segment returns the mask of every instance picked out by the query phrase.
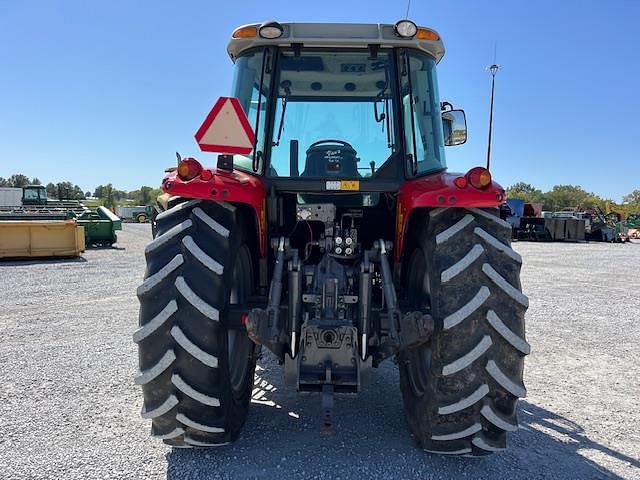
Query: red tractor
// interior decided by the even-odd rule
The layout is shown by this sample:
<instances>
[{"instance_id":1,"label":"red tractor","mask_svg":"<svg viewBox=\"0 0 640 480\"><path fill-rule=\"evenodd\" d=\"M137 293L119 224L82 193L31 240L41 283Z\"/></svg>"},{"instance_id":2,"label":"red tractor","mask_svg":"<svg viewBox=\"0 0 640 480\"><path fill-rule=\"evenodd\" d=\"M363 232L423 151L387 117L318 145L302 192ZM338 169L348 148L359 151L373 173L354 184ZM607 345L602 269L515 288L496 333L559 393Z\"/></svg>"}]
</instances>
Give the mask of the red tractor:
<instances>
[{"instance_id":1,"label":"red tractor","mask_svg":"<svg viewBox=\"0 0 640 480\"><path fill-rule=\"evenodd\" d=\"M444 147L466 142L465 113L440 100L435 67L445 53L439 34L405 19L394 25L269 23L245 25L234 31L227 50L235 65L232 98L220 100L215 115L243 112L227 131L206 132L210 117L196 136L203 149L221 152L215 168L204 168L195 158L182 159L162 182L162 189L173 197L156 219L157 236L146 248L146 278L137 291L141 306L135 341L139 347L140 372L136 379L144 393L143 417L152 419L152 435L175 447L224 445L237 439L245 422L251 398L255 366L264 346L284 365L285 382L298 390L321 394L325 429L331 431L334 393L360 391L362 372L392 357L397 362L407 422L423 450L444 454L478 456L506 448L506 432L517 430L517 398L525 396L522 361L530 349L524 335L524 315L529 303L520 286L521 257L510 247L511 227L497 215L506 193L485 168L474 168L465 174L447 172ZM204 136L241 140L250 125L249 147L209 146Z\"/></svg>"}]
</instances>

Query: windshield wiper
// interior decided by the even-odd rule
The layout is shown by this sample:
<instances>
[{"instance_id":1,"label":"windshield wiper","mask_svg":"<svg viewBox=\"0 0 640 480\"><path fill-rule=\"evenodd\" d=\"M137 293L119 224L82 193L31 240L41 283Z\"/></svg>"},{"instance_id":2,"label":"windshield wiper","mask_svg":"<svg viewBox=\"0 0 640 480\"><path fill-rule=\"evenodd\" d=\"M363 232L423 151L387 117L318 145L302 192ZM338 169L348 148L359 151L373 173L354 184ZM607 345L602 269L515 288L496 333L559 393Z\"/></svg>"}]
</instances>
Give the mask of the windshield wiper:
<instances>
[{"instance_id":1,"label":"windshield wiper","mask_svg":"<svg viewBox=\"0 0 640 480\"><path fill-rule=\"evenodd\" d=\"M285 92L285 95L282 100L282 109L277 139L273 144L273 146L279 146L283 130L285 113L286 111L286 107L288 102L288 98L291 93L290 87L291 83L286 80L281 84Z\"/></svg>"},{"instance_id":2,"label":"windshield wiper","mask_svg":"<svg viewBox=\"0 0 640 480\"><path fill-rule=\"evenodd\" d=\"M386 117L386 116L384 109L383 112L379 114L377 106L378 104L378 100L374 100L374 114L375 120L378 124L384 121Z\"/></svg>"}]
</instances>

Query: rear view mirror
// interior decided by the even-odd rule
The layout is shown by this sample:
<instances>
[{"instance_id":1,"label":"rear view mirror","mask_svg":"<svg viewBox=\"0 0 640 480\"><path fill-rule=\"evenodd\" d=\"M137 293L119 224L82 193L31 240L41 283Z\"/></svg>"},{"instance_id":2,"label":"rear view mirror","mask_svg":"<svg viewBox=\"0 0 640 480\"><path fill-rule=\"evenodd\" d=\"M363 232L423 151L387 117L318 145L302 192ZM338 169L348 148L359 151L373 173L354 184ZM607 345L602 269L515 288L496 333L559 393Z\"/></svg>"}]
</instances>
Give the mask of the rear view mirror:
<instances>
[{"instance_id":1,"label":"rear view mirror","mask_svg":"<svg viewBox=\"0 0 640 480\"><path fill-rule=\"evenodd\" d=\"M454 146L464 144L467 139L467 134L466 117L463 110L449 110L442 113L444 140L445 146Z\"/></svg>"}]
</instances>

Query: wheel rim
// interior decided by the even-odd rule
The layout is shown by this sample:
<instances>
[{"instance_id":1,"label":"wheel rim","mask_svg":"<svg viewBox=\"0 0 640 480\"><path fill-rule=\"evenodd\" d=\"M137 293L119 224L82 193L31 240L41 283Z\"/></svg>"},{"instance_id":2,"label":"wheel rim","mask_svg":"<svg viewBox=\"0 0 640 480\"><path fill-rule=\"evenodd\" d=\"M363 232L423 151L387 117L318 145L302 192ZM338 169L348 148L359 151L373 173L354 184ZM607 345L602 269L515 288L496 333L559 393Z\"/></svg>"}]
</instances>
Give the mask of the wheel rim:
<instances>
[{"instance_id":1,"label":"wheel rim","mask_svg":"<svg viewBox=\"0 0 640 480\"><path fill-rule=\"evenodd\" d=\"M144 223L146 220L146 216L142 215L138 217L139 224L140 223Z\"/></svg>"},{"instance_id":2,"label":"wheel rim","mask_svg":"<svg viewBox=\"0 0 640 480\"><path fill-rule=\"evenodd\" d=\"M246 383L246 378L250 365L249 358L253 350L253 343L243 331L239 330L228 330L227 334L228 354L228 358L230 381L234 396L239 397L244 394ZM229 305L235 305L245 303L248 299L252 286L252 267L249 253L246 245L243 245L239 251L234 265L229 300Z\"/></svg>"}]
</instances>

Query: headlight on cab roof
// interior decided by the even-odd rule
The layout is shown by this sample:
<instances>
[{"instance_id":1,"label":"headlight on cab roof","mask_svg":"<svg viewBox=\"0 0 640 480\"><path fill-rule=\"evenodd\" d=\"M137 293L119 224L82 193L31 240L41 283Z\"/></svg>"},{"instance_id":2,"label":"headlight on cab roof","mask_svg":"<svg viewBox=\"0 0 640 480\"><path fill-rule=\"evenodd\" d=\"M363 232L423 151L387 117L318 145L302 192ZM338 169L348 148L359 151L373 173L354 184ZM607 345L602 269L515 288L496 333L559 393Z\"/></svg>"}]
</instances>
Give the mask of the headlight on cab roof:
<instances>
[{"instance_id":1,"label":"headlight on cab roof","mask_svg":"<svg viewBox=\"0 0 640 480\"><path fill-rule=\"evenodd\" d=\"M416 34L418 29L415 23L409 20L401 20L396 23L394 27L396 35L405 38L413 38Z\"/></svg>"},{"instance_id":2,"label":"headlight on cab roof","mask_svg":"<svg viewBox=\"0 0 640 480\"><path fill-rule=\"evenodd\" d=\"M259 27L259 33L260 37L267 39L275 39L280 37L283 35L284 31L283 27L279 23L274 21L269 21L271 22L266 22Z\"/></svg>"}]
</instances>

